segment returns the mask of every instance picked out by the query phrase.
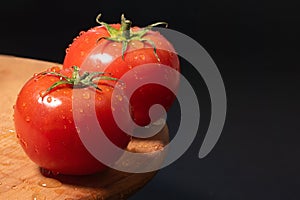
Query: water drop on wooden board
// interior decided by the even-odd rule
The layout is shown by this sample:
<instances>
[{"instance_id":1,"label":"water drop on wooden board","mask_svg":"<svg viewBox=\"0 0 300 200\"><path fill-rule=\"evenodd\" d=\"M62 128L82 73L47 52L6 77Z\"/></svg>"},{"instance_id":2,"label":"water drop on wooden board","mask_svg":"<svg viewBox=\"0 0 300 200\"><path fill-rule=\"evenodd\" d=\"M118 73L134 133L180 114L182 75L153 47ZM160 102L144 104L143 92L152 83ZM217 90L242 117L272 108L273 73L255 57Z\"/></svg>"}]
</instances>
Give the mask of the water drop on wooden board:
<instances>
[{"instance_id":1,"label":"water drop on wooden board","mask_svg":"<svg viewBox=\"0 0 300 200\"><path fill-rule=\"evenodd\" d=\"M37 193L34 193L32 196L32 200L47 200L45 196L41 194Z\"/></svg>"},{"instance_id":2,"label":"water drop on wooden board","mask_svg":"<svg viewBox=\"0 0 300 200\"><path fill-rule=\"evenodd\" d=\"M55 179L51 178L46 178L44 179L39 181L38 184L39 186L47 188L57 188L62 186L62 183L59 181Z\"/></svg>"}]
</instances>

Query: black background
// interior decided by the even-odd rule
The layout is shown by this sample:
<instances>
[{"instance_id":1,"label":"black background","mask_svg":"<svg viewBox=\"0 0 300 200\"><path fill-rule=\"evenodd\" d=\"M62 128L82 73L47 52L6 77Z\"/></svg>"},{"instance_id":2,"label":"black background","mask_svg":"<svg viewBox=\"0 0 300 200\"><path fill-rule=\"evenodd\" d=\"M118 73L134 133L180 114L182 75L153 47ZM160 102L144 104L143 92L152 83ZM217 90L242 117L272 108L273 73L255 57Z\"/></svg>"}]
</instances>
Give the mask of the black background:
<instances>
[{"instance_id":1,"label":"black background","mask_svg":"<svg viewBox=\"0 0 300 200\"><path fill-rule=\"evenodd\" d=\"M219 0L201 1L190 0L180 1L163 0L139 1L103 1L99 0L71 1L5 0L0 3L1 32L0 37L0 54L6 54L58 62L63 62L66 47L79 32L96 25L95 18L98 13L102 12L102 20L111 23L119 22L121 13L125 13L127 18L133 20L135 25L144 26L157 21L167 21L170 28L181 32L193 38L207 50L217 65L224 80L228 99L228 112L225 126L220 139L211 153L203 159L198 159L198 153L208 123L209 115L207 92L200 76L192 76L192 82L197 85L198 96L204 96L200 101L202 119L200 131L189 150L176 162L158 172L154 179L130 199L199 199L207 200L242 199L299 199L300 171L299 118L299 66L298 62L299 46L300 4L295 1L279 1L237 0L223 1ZM183 73L188 75L189 71L183 67ZM176 115L176 108L170 112ZM170 123L170 129L174 128Z\"/></svg>"}]
</instances>

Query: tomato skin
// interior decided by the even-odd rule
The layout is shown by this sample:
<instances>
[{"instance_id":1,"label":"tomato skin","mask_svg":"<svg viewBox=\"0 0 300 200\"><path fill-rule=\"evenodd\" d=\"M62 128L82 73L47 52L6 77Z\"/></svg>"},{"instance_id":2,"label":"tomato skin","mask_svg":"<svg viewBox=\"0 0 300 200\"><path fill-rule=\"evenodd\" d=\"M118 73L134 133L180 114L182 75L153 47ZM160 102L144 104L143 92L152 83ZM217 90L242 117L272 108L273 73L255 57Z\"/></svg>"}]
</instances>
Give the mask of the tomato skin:
<instances>
[{"instance_id":1,"label":"tomato skin","mask_svg":"<svg viewBox=\"0 0 300 200\"><path fill-rule=\"evenodd\" d=\"M87 126L94 127L90 122L90 113L95 109L98 121L107 136L114 144L123 149L128 145L131 137L118 128L113 118L111 106L111 102L113 87L105 84L100 86L102 91L95 92L95 89L90 87L73 89L70 85L61 85L51 91L43 97L40 95L44 92L54 83L60 80L60 78L52 75L38 75L33 77L24 85L19 94L14 109L14 121L17 135L22 147L31 160L41 167L56 173L78 175L89 174L102 171L107 167L92 156L86 149L81 141L77 131L73 116L74 109L80 113L80 121ZM73 90L79 90L83 93L76 99L81 107L77 108L72 108L72 95ZM95 107L93 108L89 105L90 97L95 94ZM67 69L65 74L70 74ZM106 154L110 154L110 152L102 152ZM101 140L98 144L101 145Z\"/></svg>"},{"instance_id":2,"label":"tomato skin","mask_svg":"<svg viewBox=\"0 0 300 200\"><path fill-rule=\"evenodd\" d=\"M104 26L97 26L85 32L82 32L73 42L68 49L63 64L63 68L69 68L75 65L89 71L104 71L110 73L117 78L121 78L123 75L137 67L147 64L160 65L167 66L179 72L180 70L180 65L178 57L171 43L158 32L150 31L142 38L150 40L155 44L157 51L156 51L159 61L156 57L152 45L146 42L134 41L135 40L129 42L127 50L122 58L122 43L114 42L103 39L97 42L98 38L106 37L110 36ZM167 110L170 108L175 99L175 94L171 91L176 91L179 84L179 73L175 76L170 77L168 72L161 76L163 77L167 77L167 80L172 87L168 88L159 85L153 84L142 86L131 96L130 100L133 110L133 120L139 125L144 126L150 124L150 119L148 115L149 108L155 104L160 104ZM143 73L139 73L139 78L150 76L157 76L152 72L148 70ZM132 80L125 83L128 87L135 85L135 79L133 76ZM121 24L112 24L111 26L115 28L120 28ZM135 31L140 30L140 27L134 27L130 30Z\"/></svg>"}]
</instances>

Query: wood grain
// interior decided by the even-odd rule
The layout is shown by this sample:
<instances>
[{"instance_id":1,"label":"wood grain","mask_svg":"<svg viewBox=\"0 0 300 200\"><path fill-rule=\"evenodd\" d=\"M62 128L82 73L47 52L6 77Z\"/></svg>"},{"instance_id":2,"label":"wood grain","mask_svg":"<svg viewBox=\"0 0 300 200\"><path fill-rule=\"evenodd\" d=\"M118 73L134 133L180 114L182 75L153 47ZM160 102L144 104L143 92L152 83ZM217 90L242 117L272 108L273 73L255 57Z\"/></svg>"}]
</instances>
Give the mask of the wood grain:
<instances>
[{"instance_id":1,"label":"wood grain","mask_svg":"<svg viewBox=\"0 0 300 200\"><path fill-rule=\"evenodd\" d=\"M30 160L23 151L17 140L14 129L13 120L13 105L16 99L18 93L24 83L35 73L37 73L46 68L54 66L59 64L37 60L0 55L0 137L0 199L17 200L46 200L50 199L65 200L70 200L121 199L125 199L144 186L157 172L153 172L138 174L132 174L109 169L101 173L85 176L68 176L60 175L48 177L43 175L39 167ZM154 137L146 139L133 139L128 146L127 150L133 152L151 152L161 150L169 141L168 129L165 126L162 131Z\"/></svg>"}]
</instances>

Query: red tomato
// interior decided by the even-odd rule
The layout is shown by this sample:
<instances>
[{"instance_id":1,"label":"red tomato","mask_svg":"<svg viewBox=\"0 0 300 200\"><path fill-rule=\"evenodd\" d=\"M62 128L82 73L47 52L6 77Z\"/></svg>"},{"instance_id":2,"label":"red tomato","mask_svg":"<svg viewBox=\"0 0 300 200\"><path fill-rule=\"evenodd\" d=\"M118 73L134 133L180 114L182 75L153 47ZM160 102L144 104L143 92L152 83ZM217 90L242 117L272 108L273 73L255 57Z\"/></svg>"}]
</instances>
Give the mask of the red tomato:
<instances>
[{"instance_id":1,"label":"red tomato","mask_svg":"<svg viewBox=\"0 0 300 200\"><path fill-rule=\"evenodd\" d=\"M126 86L130 88L135 86L138 79L143 79L147 77L153 77L153 79L163 78L168 88L157 84L147 84L138 88L133 94L130 99L130 103L133 109L133 118L136 123L143 126L147 125L151 122L148 113L151 106L155 104L160 104L168 111L175 98L175 94L171 91L176 91L179 84L179 74L170 73L172 69L180 71L179 59L171 43L162 35L158 32L150 30L152 27L161 23L150 25L145 28L135 27L130 28L131 22L122 16L121 24L113 24L109 25L103 22L98 21L101 25L92 28L85 32L82 31L74 40L67 50L63 65L64 68L69 68L73 66L77 66L91 71L103 71L111 73L115 77L120 79L125 74L130 71L133 71L132 78L127 79ZM160 76L157 76L157 71L150 69L155 67L167 66L171 69L160 72ZM138 66L147 65L150 70L139 71L138 73L134 71Z\"/></svg>"},{"instance_id":2,"label":"red tomato","mask_svg":"<svg viewBox=\"0 0 300 200\"><path fill-rule=\"evenodd\" d=\"M48 91L47 90L55 83L66 80L52 73L62 74L68 77L73 73L70 69L61 71L57 68L53 68L52 70L42 74L35 75L24 85L19 94L14 109L14 121L17 135L24 150L31 160L41 167L56 173L79 175L85 174L89 174L101 171L108 168L89 153L81 141L75 124L73 112L79 112L80 122L90 129L90 131L94 131L90 113L96 112L97 119L107 137L117 146L124 149L130 141L130 136L123 132L116 124L113 118L113 110L111 104L112 98L118 98L112 95L113 89L107 82L99 85L101 91L84 85L60 84ZM77 104L81 106L74 108L72 105L72 95L74 90L79 90L81 95L76 97ZM93 94L96 100L94 104L95 108L89 105ZM108 156L111 152L102 152ZM98 141L99 145L101 145L101 141ZM126 118L124 118L124 123L126 122ZM86 131L85 135L90 133Z\"/></svg>"}]
</instances>

